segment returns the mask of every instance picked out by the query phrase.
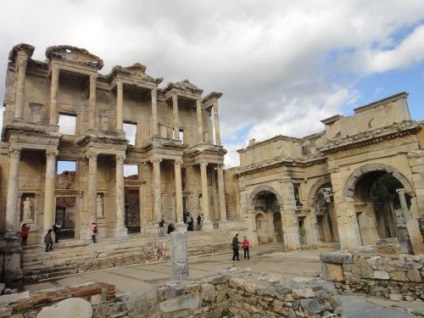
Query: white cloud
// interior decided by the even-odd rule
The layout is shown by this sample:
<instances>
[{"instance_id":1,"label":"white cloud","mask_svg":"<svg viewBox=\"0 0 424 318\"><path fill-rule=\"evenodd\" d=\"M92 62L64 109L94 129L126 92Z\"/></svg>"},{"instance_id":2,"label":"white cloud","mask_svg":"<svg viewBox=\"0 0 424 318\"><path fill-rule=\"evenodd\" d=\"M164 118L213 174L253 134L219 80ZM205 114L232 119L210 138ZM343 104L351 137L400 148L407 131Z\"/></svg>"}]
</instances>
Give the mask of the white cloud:
<instances>
[{"instance_id":1,"label":"white cloud","mask_svg":"<svg viewBox=\"0 0 424 318\"><path fill-rule=\"evenodd\" d=\"M156 0L132 1L93 0L89 1L71 0L47 0L39 2L28 0L5 0L0 13L0 67L0 82L4 82L7 55L15 43L25 42L36 46L34 58L43 60L45 49L51 45L67 44L85 48L105 61L104 73L108 73L114 65L130 65L136 62L145 64L150 75L165 78L164 83L188 78L207 93L211 91L224 92L220 105L221 129L229 153L226 163L236 162L234 149L245 144L249 138L263 139L278 134L301 136L324 128L319 120L343 111L352 105L361 93L355 90L355 84L361 77L422 63L424 58L424 13L421 0L393 0L379 1L357 0L323 1L309 0L286 1L220 0L178 1ZM4 95L4 88L0 86L0 95Z\"/></svg>"}]
</instances>

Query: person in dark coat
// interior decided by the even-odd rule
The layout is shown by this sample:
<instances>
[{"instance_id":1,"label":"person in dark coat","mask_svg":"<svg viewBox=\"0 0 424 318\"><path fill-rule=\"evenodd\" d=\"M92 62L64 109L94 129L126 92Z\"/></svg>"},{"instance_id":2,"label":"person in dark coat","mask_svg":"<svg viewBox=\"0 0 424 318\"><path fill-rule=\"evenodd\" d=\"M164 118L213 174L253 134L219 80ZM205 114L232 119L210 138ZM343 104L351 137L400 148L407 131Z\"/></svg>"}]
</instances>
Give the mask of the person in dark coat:
<instances>
[{"instance_id":1,"label":"person in dark coat","mask_svg":"<svg viewBox=\"0 0 424 318\"><path fill-rule=\"evenodd\" d=\"M22 246L26 246L27 244L27 240L29 233L30 227L26 225L26 223L25 223L23 224L22 225L20 235L22 239L21 244Z\"/></svg>"},{"instance_id":2,"label":"person in dark coat","mask_svg":"<svg viewBox=\"0 0 424 318\"><path fill-rule=\"evenodd\" d=\"M168 224L167 233L170 234L174 231L175 231L175 226L171 223Z\"/></svg>"},{"instance_id":3,"label":"person in dark coat","mask_svg":"<svg viewBox=\"0 0 424 318\"><path fill-rule=\"evenodd\" d=\"M237 232L233 238L232 242L233 254L232 260L235 261L235 260L239 261L239 247L240 243L238 237L239 234Z\"/></svg>"},{"instance_id":4,"label":"person in dark coat","mask_svg":"<svg viewBox=\"0 0 424 318\"><path fill-rule=\"evenodd\" d=\"M51 229L49 229L47 234L45 235L44 239L45 247L46 245L45 252L52 250L53 242L52 234L53 230Z\"/></svg>"}]
</instances>

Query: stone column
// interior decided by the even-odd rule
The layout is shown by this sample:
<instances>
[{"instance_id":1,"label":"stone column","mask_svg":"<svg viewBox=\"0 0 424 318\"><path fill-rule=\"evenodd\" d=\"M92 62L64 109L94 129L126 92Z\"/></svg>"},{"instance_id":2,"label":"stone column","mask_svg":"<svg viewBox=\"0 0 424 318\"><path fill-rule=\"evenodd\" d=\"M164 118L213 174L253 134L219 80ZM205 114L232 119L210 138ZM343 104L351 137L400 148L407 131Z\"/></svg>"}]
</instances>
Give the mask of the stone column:
<instances>
[{"instance_id":1,"label":"stone column","mask_svg":"<svg viewBox=\"0 0 424 318\"><path fill-rule=\"evenodd\" d=\"M123 83L121 82L117 82L117 95L116 114L116 130L121 131L123 130Z\"/></svg>"},{"instance_id":2,"label":"stone column","mask_svg":"<svg viewBox=\"0 0 424 318\"><path fill-rule=\"evenodd\" d=\"M188 279L189 275L188 255L187 240L187 229L184 223L177 225L177 231L171 232L171 249L172 271L172 281L183 281Z\"/></svg>"},{"instance_id":3,"label":"stone column","mask_svg":"<svg viewBox=\"0 0 424 318\"><path fill-rule=\"evenodd\" d=\"M217 99L214 103L213 109L214 119L215 138L215 141L217 145L221 145L221 140L220 129L218 111L218 103Z\"/></svg>"},{"instance_id":4,"label":"stone column","mask_svg":"<svg viewBox=\"0 0 424 318\"><path fill-rule=\"evenodd\" d=\"M281 184L282 188L282 195L283 205L280 206L280 210L284 235L284 243L286 251L291 251L299 249L300 247L299 228L298 219L295 212L296 208L296 204L293 184L290 177L286 177L279 180Z\"/></svg>"},{"instance_id":5,"label":"stone column","mask_svg":"<svg viewBox=\"0 0 424 318\"><path fill-rule=\"evenodd\" d=\"M202 108L202 103L200 99L196 101L197 118L198 132L198 137L199 143L204 143L203 128Z\"/></svg>"},{"instance_id":6,"label":"stone column","mask_svg":"<svg viewBox=\"0 0 424 318\"><path fill-rule=\"evenodd\" d=\"M27 53L24 51L19 51L17 55L16 65L17 65L16 86L15 109L14 119L23 119L24 96L24 95L26 72L28 57Z\"/></svg>"},{"instance_id":7,"label":"stone column","mask_svg":"<svg viewBox=\"0 0 424 318\"><path fill-rule=\"evenodd\" d=\"M93 152L88 154L89 165L88 168L88 185L87 192L88 196L89 224L94 222L97 223L97 158L98 154Z\"/></svg>"},{"instance_id":8,"label":"stone column","mask_svg":"<svg viewBox=\"0 0 424 318\"><path fill-rule=\"evenodd\" d=\"M55 221L55 193L56 171L56 157L58 153L56 150L51 151L46 151L46 171L45 176L44 205L43 228L43 233L46 234L48 230L52 228ZM42 235L40 240L43 240L43 235Z\"/></svg>"},{"instance_id":9,"label":"stone column","mask_svg":"<svg viewBox=\"0 0 424 318\"><path fill-rule=\"evenodd\" d=\"M202 202L203 211L202 226L202 230L211 230L213 229L213 225L210 219L209 204L209 197L207 181L207 167L208 163L202 162L204 163L200 163L201 177Z\"/></svg>"},{"instance_id":10,"label":"stone column","mask_svg":"<svg viewBox=\"0 0 424 318\"><path fill-rule=\"evenodd\" d=\"M89 94L89 120L88 127L91 128L95 128L95 117L96 97L96 90L97 74L92 74L90 75Z\"/></svg>"},{"instance_id":11,"label":"stone column","mask_svg":"<svg viewBox=\"0 0 424 318\"><path fill-rule=\"evenodd\" d=\"M176 207L176 212L175 210L176 215L175 219L177 220L177 224L183 222L183 204L182 187L182 183L181 170L182 160L175 160L174 166L175 180L175 185Z\"/></svg>"},{"instance_id":12,"label":"stone column","mask_svg":"<svg viewBox=\"0 0 424 318\"><path fill-rule=\"evenodd\" d=\"M152 109L152 134L153 136L157 136L159 134L158 129L158 125L157 106L157 90L156 88L151 90Z\"/></svg>"},{"instance_id":13,"label":"stone column","mask_svg":"<svg viewBox=\"0 0 424 318\"><path fill-rule=\"evenodd\" d=\"M398 193L401 206L402 212L406 225L409 236L410 243L413 251L415 254L424 253L423 238L420 231L419 223L417 218L413 218L410 213L407 206L405 194L406 190L402 188L395 191Z\"/></svg>"},{"instance_id":14,"label":"stone column","mask_svg":"<svg viewBox=\"0 0 424 318\"><path fill-rule=\"evenodd\" d=\"M52 124L56 125L58 122L57 100L58 89L59 83L59 69L57 66L53 65L51 71L51 77L50 98L50 116L49 123Z\"/></svg>"},{"instance_id":15,"label":"stone column","mask_svg":"<svg viewBox=\"0 0 424 318\"><path fill-rule=\"evenodd\" d=\"M314 244L320 243L321 241L319 237L318 228L317 218L315 208L314 206L311 206L310 211L308 214L305 219L306 233L306 238L307 242Z\"/></svg>"},{"instance_id":16,"label":"stone column","mask_svg":"<svg viewBox=\"0 0 424 318\"><path fill-rule=\"evenodd\" d=\"M19 222L17 222L17 219L20 215L20 211L18 201L18 185L19 169L21 150L19 149L9 149L9 172L7 190L6 217L6 221L5 238L17 239L17 232L19 229Z\"/></svg>"},{"instance_id":17,"label":"stone column","mask_svg":"<svg viewBox=\"0 0 424 318\"><path fill-rule=\"evenodd\" d=\"M161 159L154 159L152 160L153 168L153 183L154 187L153 191L154 195L154 218L153 223L159 222L161 218L162 213L161 206L161 180L160 165Z\"/></svg>"},{"instance_id":18,"label":"stone column","mask_svg":"<svg viewBox=\"0 0 424 318\"><path fill-rule=\"evenodd\" d=\"M179 139L179 123L178 104L178 97L176 93L175 92L172 96L173 108L173 123L174 135L174 139L180 140Z\"/></svg>"},{"instance_id":19,"label":"stone column","mask_svg":"<svg viewBox=\"0 0 424 318\"><path fill-rule=\"evenodd\" d=\"M339 236L340 241L341 249L350 249L362 246L362 244L354 202L354 198L344 197L338 197L336 193L334 198L335 202L335 208L337 219L337 224Z\"/></svg>"},{"instance_id":20,"label":"stone column","mask_svg":"<svg viewBox=\"0 0 424 318\"><path fill-rule=\"evenodd\" d=\"M223 165L221 164L217 166L218 182L218 194L219 202L220 218L220 222L226 222L227 220L226 202L225 195L225 189L224 178Z\"/></svg>"},{"instance_id":21,"label":"stone column","mask_svg":"<svg viewBox=\"0 0 424 318\"><path fill-rule=\"evenodd\" d=\"M116 219L117 217L116 225L116 232L115 237L122 237L127 235L127 230L125 227L125 209L124 204L125 204L124 200L125 196L124 189L124 165L125 155L119 153L116 157L116 181L115 179L116 185L115 191L116 197Z\"/></svg>"}]
</instances>

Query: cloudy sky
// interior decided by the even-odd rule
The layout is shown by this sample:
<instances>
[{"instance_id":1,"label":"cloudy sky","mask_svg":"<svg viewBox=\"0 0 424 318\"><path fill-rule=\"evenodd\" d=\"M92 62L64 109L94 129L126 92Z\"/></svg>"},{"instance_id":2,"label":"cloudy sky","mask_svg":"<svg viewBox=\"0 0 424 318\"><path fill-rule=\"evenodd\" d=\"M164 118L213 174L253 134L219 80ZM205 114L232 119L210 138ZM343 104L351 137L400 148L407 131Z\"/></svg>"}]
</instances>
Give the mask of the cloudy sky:
<instances>
[{"instance_id":1,"label":"cloudy sky","mask_svg":"<svg viewBox=\"0 0 424 318\"><path fill-rule=\"evenodd\" d=\"M36 47L33 58L44 60L47 46L66 44L84 48L101 57L105 63L102 73L107 74L115 64L127 66L136 62L145 63L149 76L166 78L162 85L188 78L193 83L204 90L205 95L212 91L219 91L224 94L220 101L221 128L225 146L229 153L226 159L226 167L239 164L236 150L245 147L249 139L263 140L278 134L300 137L325 129L320 120L336 114L351 115L354 108L403 91L409 92L409 104L412 117L417 120L424 120L424 5L422 0L389 0L381 1L359 0L230 0L42 0L3 0L0 12L0 96L4 95L4 82L8 53L14 45L23 42Z\"/></svg>"}]
</instances>

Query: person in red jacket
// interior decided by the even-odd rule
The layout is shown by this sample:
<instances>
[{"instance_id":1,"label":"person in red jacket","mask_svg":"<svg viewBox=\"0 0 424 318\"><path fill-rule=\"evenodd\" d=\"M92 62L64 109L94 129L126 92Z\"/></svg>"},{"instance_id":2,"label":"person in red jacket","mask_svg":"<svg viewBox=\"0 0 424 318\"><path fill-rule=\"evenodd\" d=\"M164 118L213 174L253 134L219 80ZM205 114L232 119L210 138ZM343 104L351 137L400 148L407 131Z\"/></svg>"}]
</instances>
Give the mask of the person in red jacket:
<instances>
[{"instance_id":1,"label":"person in red jacket","mask_svg":"<svg viewBox=\"0 0 424 318\"><path fill-rule=\"evenodd\" d=\"M27 240L29 233L30 227L26 225L26 223L25 223L23 224L22 225L20 235L22 239L21 244L22 246L26 246L27 244Z\"/></svg>"},{"instance_id":2,"label":"person in red jacket","mask_svg":"<svg viewBox=\"0 0 424 318\"><path fill-rule=\"evenodd\" d=\"M249 250L250 243L249 242L246 236L244 236L244 240L242 241L242 245L244 252L244 259L250 259Z\"/></svg>"}]
</instances>

